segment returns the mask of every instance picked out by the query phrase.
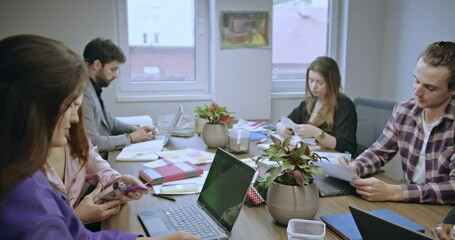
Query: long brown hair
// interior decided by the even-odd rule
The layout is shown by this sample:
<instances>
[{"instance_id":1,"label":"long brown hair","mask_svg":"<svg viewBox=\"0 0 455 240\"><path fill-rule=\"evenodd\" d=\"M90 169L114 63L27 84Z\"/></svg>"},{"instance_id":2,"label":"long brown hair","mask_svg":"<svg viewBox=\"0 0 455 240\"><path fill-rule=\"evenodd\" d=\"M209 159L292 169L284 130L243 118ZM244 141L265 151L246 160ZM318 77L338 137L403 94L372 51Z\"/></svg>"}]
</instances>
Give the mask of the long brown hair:
<instances>
[{"instance_id":1,"label":"long brown hair","mask_svg":"<svg viewBox=\"0 0 455 240\"><path fill-rule=\"evenodd\" d=\"M20 182L41 168L47 159L51 145L53 133L63 113L82 92L88 77L86 66L80 56L58 41L34 35L17 35L0 40L0 151L2 155L0 162L0 202L4 199L6 192Z\"/></svg>"},{"instance_id":2,"label":"long brown hair","mask_svg":"<svg viewBox=\"0 0 455 240\"><path fill-rule=\"evenodd\" d=\"M330 132L332 130L334 123L334 115L336 110L338 106L338 102L340 95L341 78L338 66L335 60L329 57L324 56L320 56L311 63L307 69L306 76L307 82L306 80L305 96L307 113L311 115L314 108L315 104L318 99L311 93L309 83L309 72L312 71L319 73L324 79L327 86L327 92L325 96L324 103L319 112L316 118L310 124L318 127L322 127L324 131Z\"/></svg>"},{"instance_id":3,"label":"long brown hair","mask_svg":"<svg viewBox=\"0 0 455 240\"><path fill-rule=\"evenodd\" d=\"M68 145L70 149L70 153L73 158L78 158L82 166L86 164L88 160L89 146L88 138L84 127L83 120L83 110L81 105L78 111L79 122L72 124L69 130Z\"/></svg>"}]
</instances>

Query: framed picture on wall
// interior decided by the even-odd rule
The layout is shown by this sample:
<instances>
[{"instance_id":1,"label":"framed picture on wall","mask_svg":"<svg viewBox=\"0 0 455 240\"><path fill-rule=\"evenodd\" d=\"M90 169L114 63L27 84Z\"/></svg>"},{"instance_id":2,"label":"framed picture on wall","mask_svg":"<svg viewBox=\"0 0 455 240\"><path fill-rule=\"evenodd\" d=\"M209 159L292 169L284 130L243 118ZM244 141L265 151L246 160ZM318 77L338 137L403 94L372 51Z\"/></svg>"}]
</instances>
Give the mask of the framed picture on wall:
<instances>
[{"instance_id":1,"label":"framed picture on wall","mask_svg":"<svg viewBox=\"0 0 455 240\"><path fill-rule=\"evenodd\" d=\"M222 49L237 48L270 48L269 37L269 13L266 11L241 11L239 12L221 12L220 19L220 44Z\"/></svg>"}]
</instances>

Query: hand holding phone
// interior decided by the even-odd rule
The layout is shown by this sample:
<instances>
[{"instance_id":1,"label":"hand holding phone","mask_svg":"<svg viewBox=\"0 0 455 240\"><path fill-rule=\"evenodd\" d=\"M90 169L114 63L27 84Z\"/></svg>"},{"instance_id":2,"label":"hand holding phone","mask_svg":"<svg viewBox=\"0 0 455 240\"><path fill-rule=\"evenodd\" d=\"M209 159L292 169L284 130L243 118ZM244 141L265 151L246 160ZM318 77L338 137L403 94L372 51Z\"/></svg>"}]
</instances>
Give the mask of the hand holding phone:
<instances>
[{"instance_id":1,"label":"hand holding phone","mask_svg":"<svg viewBox=\"0 0 455 240\"><path fill-rule=\"evenodd\" d=\"M131 186L126 183L123 181L119 180L108 187L99 193L98 198L99 200L95 203L102 203L108 201L114 200L119 198L120 196L128 194L129 192L133 192L139 190L146 190L148 189L141 186Z\"/></svg>"}]
</instances>

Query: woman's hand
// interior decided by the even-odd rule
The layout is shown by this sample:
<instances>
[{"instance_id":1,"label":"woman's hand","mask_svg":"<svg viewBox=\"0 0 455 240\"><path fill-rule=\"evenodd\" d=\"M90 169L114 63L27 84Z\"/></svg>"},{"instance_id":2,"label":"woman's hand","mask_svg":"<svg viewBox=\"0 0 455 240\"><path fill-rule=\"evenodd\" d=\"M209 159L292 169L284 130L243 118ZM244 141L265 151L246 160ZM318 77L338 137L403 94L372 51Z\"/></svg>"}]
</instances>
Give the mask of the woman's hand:
<instances>
[{"instance_id":1,"label":"woman's hand","mask_svg":"<svg viewBox=\"0 0 455 240\"><path fill-rule=\"evenodd\" d=\"M140 199L144 194L148 194L149 192L144 184L138 179L137 178L130 175L123 175L119 178L123 181L130 186L138 186L143 188L146 190L138 190L131 192L127 193L127 194L120 197L120 201L123 203L128 202L126 201L136 200Z\"/></svg>"},{"instance_id":2,"label":"woman's hand","mask_svg":"<svg viewBox=\"0 0 455 240\"><path fill-rule=\"evenodd\" d=\"M285 139L286 138L287 138L294 134L293 133L291 129L289 128L284 124L280 122L279 121L276 125L276 130L279 135Z\"/></svg>"},{"instance_id":3,"label":"woman's hand","mask_svg":"<svg viewBox=\"0 0 455 240\"><path fill-rule=\"evenodd\" d=\"M297 133L300 137L305 138L316 138L318 135L322 130L321 129L310 124L298 124L296 127Z\"/></svg>"},{"instance_id":4,"label":"woman's hand","mask_svg":"<svg viewBox=\"0 0 455 240\"><path fill-rule=\"evenodd\" d=\"M109 201L101 204L97 204L99 194L101 190L101 184L98 184L96 188L89 194L85 196L79 204L74 210L75 214L79 217L84 224L87 224L101 221L106 219L113 215L118 213L121 205L121 201L117 200Z\"/></svg>"},{"instance_id":5,"label":"woman's hand","mask_svg":"<svg viewBox=\"0 0 455 240\"><path fill-rule=\"evenodd\" d=\"M190 234L183 231L178 231L176 233L159 238L158 238L138 237L137 240L195 240L200 239Z\"/></svg>"}]
</instances>

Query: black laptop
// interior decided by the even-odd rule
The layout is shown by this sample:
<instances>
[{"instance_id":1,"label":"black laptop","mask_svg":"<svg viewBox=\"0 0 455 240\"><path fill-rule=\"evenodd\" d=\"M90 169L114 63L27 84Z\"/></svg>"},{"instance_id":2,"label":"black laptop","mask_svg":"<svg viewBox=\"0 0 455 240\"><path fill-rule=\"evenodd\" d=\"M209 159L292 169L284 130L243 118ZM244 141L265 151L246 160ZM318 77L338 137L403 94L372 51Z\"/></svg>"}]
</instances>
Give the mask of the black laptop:
<instances>
[{"instance_id":1,"label":"black laptop","mask_svg":"<svg viewBox=\"0 0 455 240\"><path fill-rule=\"evenodd\" d=\"M330 197L348 195L356 195L356 188L352 186L349 182L335 178L329 176L323 173L320 175L312 174L314 180L318 188L320 197Z\"/></svg>"},{"instance_id":2,"label":"black laptop","mask_svg":"<svg viewBox=\"0 0 455 240\"><path fill-rule=\"evenodd\" d=\"M156 237L164 236L179 230L184 230L193 234L203 239L221 239L228 238L231 234L232 229L243 205L248 189L252 182L256 172L253 168L229 153L222 149L218 148L197 202L193 204L179 205L175 205L169 208L155 208L148 210L139 211L139 217L149 236Z\"/></svg>"},{"instance_id":3,"label":"black laptop","mask_svg":"<svg viewBox=\"0 0 455 240\"><path fill-rule=\"evenodd\" d=\"M420 232L409 229L386 220L355 207L349 206L351 212L363 240L403 240L407 239L411 240L424 240L433 239L428 236Z\"/></svg>"}]
</instances>

